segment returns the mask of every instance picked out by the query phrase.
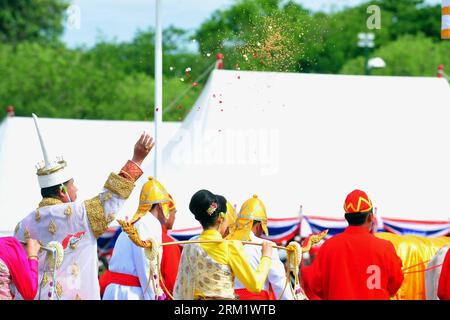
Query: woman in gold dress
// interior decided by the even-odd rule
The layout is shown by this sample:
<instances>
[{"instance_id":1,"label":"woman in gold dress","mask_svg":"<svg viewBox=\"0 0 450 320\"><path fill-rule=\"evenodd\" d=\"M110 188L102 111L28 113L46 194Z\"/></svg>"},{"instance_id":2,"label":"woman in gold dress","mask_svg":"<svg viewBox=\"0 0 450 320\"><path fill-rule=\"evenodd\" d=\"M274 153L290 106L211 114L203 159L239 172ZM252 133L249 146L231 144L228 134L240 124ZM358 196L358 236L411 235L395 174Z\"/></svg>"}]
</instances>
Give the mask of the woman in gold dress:
<instances>
[{"instance_id":1,"label":"woman in gold dress","mask_svg":"<svg viewBox=\"0 0 450 320\"><path fill-rule=\"evenodd\" d=\"M219 300L238 299L234 293L234 276L239 279L249 291L257 293L261 291L270 269L271 261L272 243L264 242L262 248L262 257L257 269L253 270L246 259L244 248L240 241L224 240L217 243L211 243L189 244L184 246L174 291L174 299L179 300ZM228 226L226 215L227 210L226 199L207 190L200 190L191 197L189 208L203 228L203 232L195 239L202 240L221 240Z\"/></svg>"}]
</instances>

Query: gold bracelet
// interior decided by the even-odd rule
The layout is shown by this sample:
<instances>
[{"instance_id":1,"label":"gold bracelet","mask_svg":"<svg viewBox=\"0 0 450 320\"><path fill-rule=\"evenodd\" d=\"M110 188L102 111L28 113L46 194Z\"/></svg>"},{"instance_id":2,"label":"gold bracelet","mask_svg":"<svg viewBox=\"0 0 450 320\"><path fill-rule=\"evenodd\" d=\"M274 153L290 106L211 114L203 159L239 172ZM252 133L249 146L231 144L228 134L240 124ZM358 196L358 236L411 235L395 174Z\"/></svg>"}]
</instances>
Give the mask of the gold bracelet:
<instances>
[{"instance_id":1,"label":"gold bracelet","mask_svg":"<svg viewBox=\"0 0 450 320\"><path fill-rule=\"evenodd\" d=\"M37 255L31 255L27 257L29 258L27 259L34 259L39 260L39 256Z\"/></svg>"}]
</instances>

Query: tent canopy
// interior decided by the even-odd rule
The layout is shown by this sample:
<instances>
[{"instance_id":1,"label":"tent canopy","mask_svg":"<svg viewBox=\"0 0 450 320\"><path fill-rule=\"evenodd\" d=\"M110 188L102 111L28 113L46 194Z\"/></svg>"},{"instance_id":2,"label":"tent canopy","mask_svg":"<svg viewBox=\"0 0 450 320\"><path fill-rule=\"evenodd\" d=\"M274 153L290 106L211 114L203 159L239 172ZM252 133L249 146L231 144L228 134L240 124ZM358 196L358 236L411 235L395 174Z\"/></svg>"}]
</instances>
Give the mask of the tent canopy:
<instances>
[{"instance_id":1,"label":"tent canopy","mask_svg":"<svg viewBox=\"0 0 450 320\"><path fill-rule=\"evenodd\" d=\"M110 172L118 172L128 159L132 157L135 143L144 130L153 134L153 123L149 122L52 119L40 118L40 125L48 150L53 157L63 156L73 174L75 183L78 189L78 200L84 200L94 196L101 190ZM36 208L41 198L35 167L37 163L43 161L43 157L32 117L12 117L4 120L0 125L0 235L11 234L19 221ZM178 128L180 124L175 122L165 122L162 127L162 147L168 141ZM129 202L132 209L136 210L140 190L134 190ZM153 170L150 166L145 175L153 175ZM152 163L154 159L145 159L144 165ZM140 183L147 178L143 176L138 182Z\"/></svg>"},{"instance_id":2,"label":"tent canopy","mask_svg":"<svg viewBox=\"0 0 450 320\"><path fill-rule=\"evenodd\" d=\"M450 134L450 92L448 82L442 78L327 75L216 70L211 75L201 95L183 123L164 123L160 141L164 147L162 170L158 177L175 199L178 211L175 229L193 228L200 226L188 209L190 197L198 190L205 188L222 195L238 207L255 193L264 201L270 218L297 218L301 204L305 215L342 218L344 197L355 188L366 190L382 217L416 220L449 221L450 207L444 202L450 195L450 153L448 149ZM73 170L81 200L95 195L101 188L109 172L118 170L131 155L134 141L144 129L153 133L153 124L143 122L42 119L42 129L47 138L49 150L55 155L63 155ZM32 118L8 118L0 127L0 233L10 233L17 222L36 206L40 197L34 165L42 159ZM153 172L153 157L144 162L144 175L118 217L132 216L136 209L140 187Z\"/></svg>"},{"instance_id":3,"label":"tent canopy","mask_svg":"<svg viewBox=\"0 0 450 320\"><path fill-rule=\"evenodd\" d=\"M224 196L238 207L255 193L265 202L270 218L296 217L302 204L303 214L343 218L343 202L347 194L355 188L365 190L372 199L381 217L417 220L449 220L450 208L443 200L450 196L450 153L448 149L450 134L450 92L448 82L439 78L329 75L215 70L210 76L208 83L188 116L164 150L163 182L181 209L177 217L176 228L187 228L198 225L188 210L189 200L195 191L205 188Z\"/></svg>"}]
</instances>

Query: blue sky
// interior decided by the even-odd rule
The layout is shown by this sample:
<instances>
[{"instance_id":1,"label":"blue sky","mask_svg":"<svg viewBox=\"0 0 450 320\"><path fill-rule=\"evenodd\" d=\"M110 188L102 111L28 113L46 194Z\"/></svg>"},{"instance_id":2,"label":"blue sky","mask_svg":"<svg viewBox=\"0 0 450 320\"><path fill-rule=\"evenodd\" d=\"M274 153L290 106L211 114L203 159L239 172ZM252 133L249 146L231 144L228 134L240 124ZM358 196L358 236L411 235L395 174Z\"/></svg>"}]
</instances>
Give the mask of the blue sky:
<instances>
[{"instance_id":1,"label":"blue sky","mask_svg":"<svg viewBox=\"0 0 450 320\"><path fill-rule=\"evenodd\" d=\"M80 12L79 27L67 27L62 40L70 47L85 45L89 47L94 45L99 37L119 41L130 41L139 29L144 30L155 24L154 0L71 0L70 2L78 8ZM162 0L162 11L163 27L173 25L185 29L194 30L216 10L226 8L233 4L236 0ZM296 0L308 9L329 11L366 2L368 0ZM441 0L428 0L427 3L440 3Z\"/></svg>"}]
</instances>

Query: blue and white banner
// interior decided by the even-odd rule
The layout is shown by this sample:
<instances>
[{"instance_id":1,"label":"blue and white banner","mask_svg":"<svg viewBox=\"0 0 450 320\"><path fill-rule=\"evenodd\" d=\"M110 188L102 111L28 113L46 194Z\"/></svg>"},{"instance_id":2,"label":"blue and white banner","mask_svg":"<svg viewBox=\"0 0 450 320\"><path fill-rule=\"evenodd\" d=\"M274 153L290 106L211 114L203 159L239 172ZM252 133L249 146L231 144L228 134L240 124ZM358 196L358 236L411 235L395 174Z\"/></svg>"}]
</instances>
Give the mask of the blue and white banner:
<instances>
[{"instance_id":1,"label":"blue and white banner","mask_svg":"<svg viewBox=\"0 0 450 320\"><path fill-rule=\"evenodd\" d=\"M344 230L348 225L345 219L330 218L317 216L305 216L302 222L306 226L303 226L302 230L307 230L309 231L302 232L302 237L306 237L313 233L318 233L323 231L327 229L329 230L326 238L328 238L344 231ZM305 227L309 225L309 230Z\"/></svg>"},{"instance_id":2,"label":"blue and white banner","mask_svg":"<svg viewBox=\"0 0 450 320\"><path fill-rule=\"evenodd\" d=\"M377 219L378 221L378 232L389 232L401 235L414 235L426 237L436 237L450 235L450 221L425 221L409 220L386 218L381 219L378 215ZM317 216L305 216L303 223L308 225L312 233L316 233L329 229L327 237L329 237L342 232L348 225L345 219L321 217ZM309 235L302 232L303 237Z\"/></svg>"},{"instance_id":3,"label":"blue and white banner","mask_svg":"<svg viewBox=\"0 0 450 320\"><path fill-rule=\"evenodd\" d=\"M445 236L450 234L450 221L423 221L403 220L397 219L385 218L383 219L384 229L385 232L390 232L402 235L413 235L425 237L436 237Z\"/></svg>"},{"instance_id":4,"label":"blue and white banner","mask_svg":"<svg viewBox=\"0 0 450 320\"><path fill-rule=\"evenodd\" d=\"M299 234L299 217L295 218L275 219L268 219L268 226L269 236L266 238L274 242L279 243L290 240ZM197 227L193 228L172 230L168 234L178 241L188 240L194 236L199 235L202 231L202 227Z\"/></svg>"},{"instance_id":5,"label":"blue and white banner","mask_svg":"<svg viewBox=\"0 0 450 320\"><path fill-rule=\"evenodd\" d=\"M288 242L301 234L302 239L313 233L318 233L327 229L329 230L327 238L331 237L344 231L348 224L344 218L333 218L317 216L304 216L300 224L300 218L269 219L268 224L269 236L266 238L278 244ZM414 235L426 237L433 237L446 236L450 235L450 221L421 221L384 218L377 216L378 232L389 232L401 235ZM104 256L108 257L112 252L115 242L121 231L120 227L110 229L98 239L98 244L99 256ZM178 241L188 240L194 236L199 235L202 231L201 226L185 229L171 230L168 234Z\"/></svg>"},{"instance_id":6,"label":"blue and white banner","mask_svg":"<svg viewBox=\"0 0 450 320\"><path fill-rule=\"evenodd\" d=\"M268 219L268 223L267 223L269 235L265 238L279 244L284 241L288 241L292 239L300 233L300 218L298 217L296 218L274 219Z\"/></svg>"},{"instance_id":7,"label":"blue and white banner","mask_svg":"<svg viewBox=\"0 0 450 320\"><path fill-rule=\"evenodd\" d=\"M121 228L119 227L111 227L97 239L98 255L99 258L103 258L102 257L106 258L108 262L112 254L117 239L121 232Z\"/></svg>"},{"instance_id":8,"label":"blue and white banner","mask_svg":"<svg viewBox=\"0 0 450 320\"><path fill-rule=\"evenodd\" d=\"M197 227L184 229L172 230L168 232L169 235L178 241L183 241L188 240L195 236L199 235L202 231L202 227Z\"/></svg>"}]
</instances>

